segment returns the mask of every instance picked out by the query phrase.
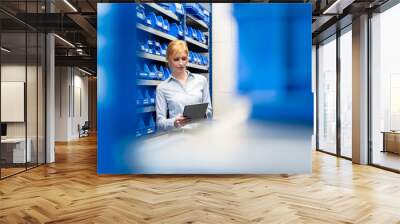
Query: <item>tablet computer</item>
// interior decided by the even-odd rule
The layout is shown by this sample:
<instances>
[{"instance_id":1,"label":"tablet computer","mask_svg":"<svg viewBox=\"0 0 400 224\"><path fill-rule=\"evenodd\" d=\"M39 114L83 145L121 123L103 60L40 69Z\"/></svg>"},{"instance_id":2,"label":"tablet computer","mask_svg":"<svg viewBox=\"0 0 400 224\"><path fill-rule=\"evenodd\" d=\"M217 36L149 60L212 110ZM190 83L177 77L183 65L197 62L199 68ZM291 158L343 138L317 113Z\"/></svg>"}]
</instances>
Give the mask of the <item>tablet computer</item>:
<instances>
[{"instance_id":1,"label":"tablet computer","mask_svg":"<svg viewBox=\"0 0 400 224\"><path fill-rule=\"evenodd\" d=\"M191 119L194 120L204 119L205 118L208 105L208 103L199 103L201 104L197 104L187 105L184 107L183 116Z\"/></svg>"}]
</instances>

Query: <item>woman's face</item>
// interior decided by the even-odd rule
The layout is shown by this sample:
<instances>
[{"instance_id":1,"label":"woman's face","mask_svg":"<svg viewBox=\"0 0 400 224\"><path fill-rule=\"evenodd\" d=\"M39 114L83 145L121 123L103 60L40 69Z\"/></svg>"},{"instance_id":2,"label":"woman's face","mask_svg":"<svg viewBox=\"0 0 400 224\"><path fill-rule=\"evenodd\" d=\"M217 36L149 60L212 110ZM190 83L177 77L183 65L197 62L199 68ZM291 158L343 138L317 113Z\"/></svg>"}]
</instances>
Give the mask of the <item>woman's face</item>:
<instances>
[{"instance_id":1,"label":"woman's face","mask_svg":"<svg viewBox=\"0 0 400 224\"><path fill-rule=\"evenodd\" d=\"M187 69L186 68L188 61L188 56L186 52L182 50L180 51L178 51L171 55L168 60L169 65L172 71L172 73L176 72L178 73L183 72Z\"/></svg>"}]
</instances>

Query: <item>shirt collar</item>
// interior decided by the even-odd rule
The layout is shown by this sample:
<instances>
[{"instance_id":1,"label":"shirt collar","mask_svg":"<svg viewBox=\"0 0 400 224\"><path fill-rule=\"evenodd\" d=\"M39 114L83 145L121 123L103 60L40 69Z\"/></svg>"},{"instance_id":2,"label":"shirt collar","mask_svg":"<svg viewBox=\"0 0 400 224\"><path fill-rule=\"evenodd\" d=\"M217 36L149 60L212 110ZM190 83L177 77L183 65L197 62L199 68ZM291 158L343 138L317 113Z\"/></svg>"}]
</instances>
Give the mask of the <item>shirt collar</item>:
<instances>
[{"instance_id":1,"label":"shirt collar","mask_svg":"<svg viewBox=\"0 0 400 224\"><path fill-rule=\"evenodd\" d=\"M166 80L169 82L172 80L179 81L172 75ZM194 76L191 72L187 71L186 71L188 76L188 80L190 78L194 78Z\"/></svg>"}]
</instances>

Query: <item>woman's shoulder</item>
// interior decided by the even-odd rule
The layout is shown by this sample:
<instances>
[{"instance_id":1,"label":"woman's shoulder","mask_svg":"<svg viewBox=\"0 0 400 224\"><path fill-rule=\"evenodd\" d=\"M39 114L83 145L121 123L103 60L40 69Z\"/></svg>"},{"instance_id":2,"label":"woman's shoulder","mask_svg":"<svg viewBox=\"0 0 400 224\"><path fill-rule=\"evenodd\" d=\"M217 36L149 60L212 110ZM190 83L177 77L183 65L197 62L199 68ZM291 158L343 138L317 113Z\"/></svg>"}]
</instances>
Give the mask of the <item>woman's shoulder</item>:
<instances>
[{"instance_id":1,"label":"woman's shoulder","mask_svg":"<svg viewBox=\"0 0 400 224\"><path fill-rule=\"evenodd\" d=\"M191 73L189 74L193 75L194 78L197 79L204 81L207 81L207 78L203 75L195 73Z\"/></svg>"},{"instance_id":2,"label":"woman's shoulder","mask_svg":"<svg viewBox=\"0 0 400 224\"><path fill-rule=\"evenodd\" d=\"M159 90L159 91L164 89L168 87L169 83L169 78L167 79L162 81L157 85L156 89Z\"/></svg>"}]
</instances>

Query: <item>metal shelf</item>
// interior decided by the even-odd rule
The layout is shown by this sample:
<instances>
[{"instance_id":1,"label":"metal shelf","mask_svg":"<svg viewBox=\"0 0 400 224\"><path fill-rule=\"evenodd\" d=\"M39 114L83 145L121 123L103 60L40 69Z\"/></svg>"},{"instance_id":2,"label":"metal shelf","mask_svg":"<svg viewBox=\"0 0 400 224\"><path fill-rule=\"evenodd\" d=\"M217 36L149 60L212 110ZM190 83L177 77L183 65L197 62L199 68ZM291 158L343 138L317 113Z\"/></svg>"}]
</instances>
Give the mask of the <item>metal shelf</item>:
<instances>
[{"instance_id":1,"label":"metal shelf","mask_svg":"<svg viewBox=\"0 0 400 224\"><path fill-rule=\"evenodd\" d=\"M144 31L154 35L173 41L171 40L176 40L177 38L171 35L155 29L151 27L146 26L142 24L137 24L137 28Z\"/></svg>"},{"instance_id":2,"label":"metal shelf","mask_svg":"<svg viewBox=\"0 0 400 224\"><path fill-rule=\"evenodd\" d=\"M164 56L155 55L147 53L139 52L138 55L139 57L152 60L163 62L167 62L167 61ZM204 66L191 63L188 63L188 66L186 67L191 68L199 69L201 70L208 71L208 66Z\"/></svg>"},{"instance_id":3,"label":"metal shelf","mask_svg":"<svg viewBox=\"0 0 400 224\"><path fill-rule=\"evenodd\" d=\"M193 21L193 22L198 24L198 25L204 29L208 30L208 26L205 22L200 20L189 14L186 14L187 18L189 18L189 20Z\"/></svg>"},{"instance_id":4,"label":"metal shelf","mask_svg":"<svg viewBox=\"0 0 400 224\"><path fill-rule=\"evenodd\" d=\"M192 68L200 69L201 70L208 71L208 66L199 65L197 64L189 63L187 67Z\"/></svg>"},{"instance_id":5,"label":"metal shelf","mask_svg":"<svg viewBox=\"0 0 400 224\"><path fill-rule=\"evenodd\" d=\"M202 43L198 41L193 39L193 38L185 36L185 41L187 41L187 42L197 46L206 50L208 50L208 46L207 45Z\"/></svg>"},{"instance_id":6,"label":"metal shelf","mask_svg":"<svg viewBox=\"0 0 400 224\"><path fill-rule=\"evenodd\" d=\"M157 80L148 80L138 79L137 81L137 85L155 86L156 86L162 82L163 81Z\"/></svg>"},{"instance_id":7,"label":"metal shelf","mask_svg":"<svg viewBox=\"0 0 400 224\"><path fill-rule=\"evenodd\" d=\"M138 55L139 57L152 60L163 62L167 62L166 58L164 57L166 56L161 56L147 53L141 52L139 52Z\"/></svg>"},{"instance_id":8,"label":"metal shelf","mask_svg":"<svg viewBox=\"0 0 400 224\"><path fill-rule=\"evenodd\" d=\"M144 107L139 106L136 108L136 112L138 113L142 113L153 112L155 111L155 106L153 105L149 105L151 106L142 106Z\"/></svg>"},{"instance_id":9,"label":"metal shelf","mask_svg":"<svg viewBox=\"0 0 400 224\"><path fill-rule=\"evenodd\" d=\"M146 5L165 15L174 20L179 22L179 19L177 15L170 11L165 9L157 4L155 3L147 3L144 5Z\"/></svg>"}]
</instances>

